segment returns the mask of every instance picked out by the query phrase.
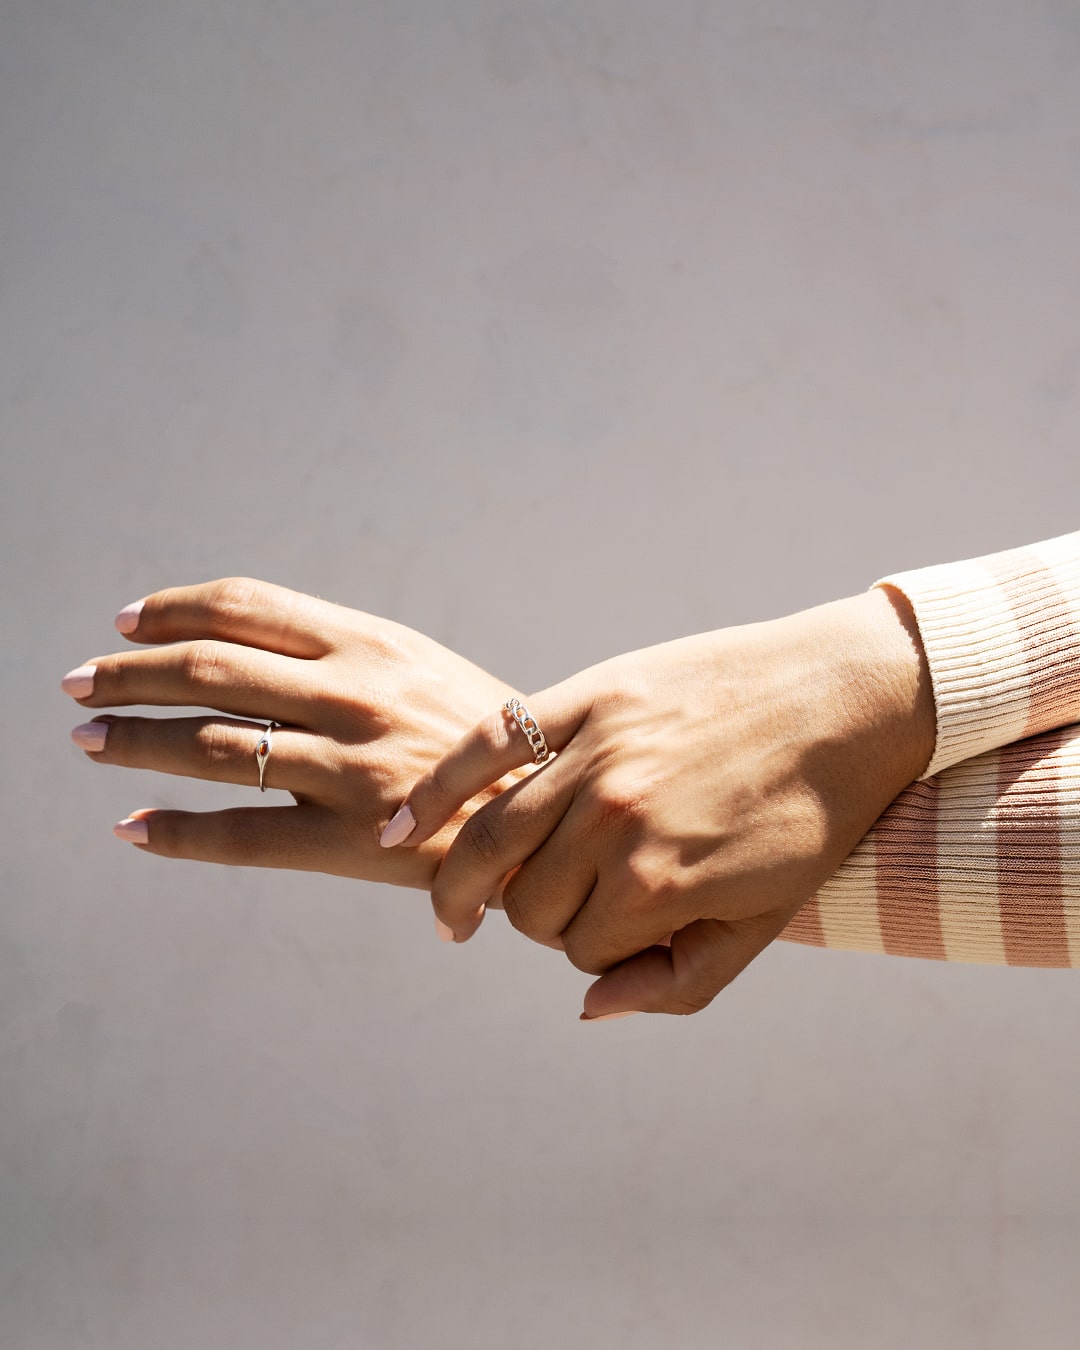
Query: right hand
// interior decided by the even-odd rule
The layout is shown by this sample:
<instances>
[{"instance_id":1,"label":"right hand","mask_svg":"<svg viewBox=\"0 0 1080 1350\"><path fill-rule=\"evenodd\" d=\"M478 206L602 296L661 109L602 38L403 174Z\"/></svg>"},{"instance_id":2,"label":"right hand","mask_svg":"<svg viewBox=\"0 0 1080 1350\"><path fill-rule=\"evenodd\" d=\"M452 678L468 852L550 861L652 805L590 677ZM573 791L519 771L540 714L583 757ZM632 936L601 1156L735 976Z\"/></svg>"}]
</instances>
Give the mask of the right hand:
<instances>
[{"instance_id":1,"label":"right hand","mask_svg":"<svg viewBox=\"0 0 1080 1350\"><path fill-rule=\"evenodd\" d=\"M934 747L935 714L929 672L911 611L901 594L881 588L781 619L669 642L602 663L526 700L557 759L470 816L447 853L431 891L437 917L462 942L476 931L490 896L505 876L502 903L514 926L536 941L562 946L573 965L603 977L585 998L588 1017L633 1010L689 1013L703 1007L776 937L845 859L896 795L924 770ZM488 715L415 785L386 832L408 846L423 845L479 788L532 758L532 745L503 712Z\"/></svg>"},{"instance_id":2,"label":"right hand","mask_svg":"<svg viewBox=\"0 0 1080 1350\"><path fill-rule=\"evenodd\" d=\"M259 581L234 578L160 591L145 598L133 629L128 621L120 631L146 648L90 658L91 675L65 677L64 689L88 710L139 705L207 707L218 711L205 717L96 716L77 744L105 735L103 748L86 752L92 761L253 787L259 783L255 747L267 720L279 721L265 773L267 786L291 792L295 805L262 805L276 799L255 797L251 806L199 813L160 809L135 811L121 835L149 854L227 864L299 869L428 889L447 846L476 803L461 810L420 851L379 848L379 829L410 787L482 715L501 705L516 690L448 649L402 625ZM478 795L483 802L500 791L501 783Z\"/></svg>"}]
</instances>

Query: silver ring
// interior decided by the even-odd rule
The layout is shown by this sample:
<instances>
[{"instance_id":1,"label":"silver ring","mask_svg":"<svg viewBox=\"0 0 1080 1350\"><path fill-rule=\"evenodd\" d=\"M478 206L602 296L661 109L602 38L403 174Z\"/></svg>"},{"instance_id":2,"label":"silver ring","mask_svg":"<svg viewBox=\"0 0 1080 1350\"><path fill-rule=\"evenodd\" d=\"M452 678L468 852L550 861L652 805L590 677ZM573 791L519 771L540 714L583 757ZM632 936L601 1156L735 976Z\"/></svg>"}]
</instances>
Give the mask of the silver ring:
<instances>
[{"instance_id":1,"label":"silver ring","mask_svg":"<svg viewBox=\"0 0 1080 1350\"><path fill-rule=\"evenodd\" d=\"M282 725L274 721L270 721L258 740L255 751L259 774L259 787L261 792L265 792L266 788L264 781L265 766L272 750L272 730Z\"/></svg>"},{"instance_id":2,"label":"silver ring","mask_svg":"<svg viewBox=\"0 0 1080 1350\"><path fill-rule=\"evenodd\" d=\"M545 736L535 719L518 699L515 697L508 700L504 705L504 711L509 712L528 740L533 752L534 762L538 765L543 764L553 757L555 752L551 751L547 744Z\"/></svg>"}]
</instances>

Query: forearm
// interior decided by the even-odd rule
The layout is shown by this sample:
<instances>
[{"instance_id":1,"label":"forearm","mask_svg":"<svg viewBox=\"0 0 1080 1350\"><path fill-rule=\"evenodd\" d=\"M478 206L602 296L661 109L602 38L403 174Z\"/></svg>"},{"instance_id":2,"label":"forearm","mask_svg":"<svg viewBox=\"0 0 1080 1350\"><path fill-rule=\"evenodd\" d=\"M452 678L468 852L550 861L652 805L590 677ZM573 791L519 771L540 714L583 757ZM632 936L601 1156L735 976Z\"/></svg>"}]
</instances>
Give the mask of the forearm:
<instances>
[{"instance_id":1,"label":"forearm","mask_svg":"<svg viewBox=\"0 0 1080 1350\"><path fill-rule=\"evenodd\" d=\"M892 737L881 742L884 759L902 754L906 725L921 779L902 791L842 866L790 924L783 937L814 945L980 963L1049 966L1080 965L1080 724L1080 532L1026 548L891 576L875 587L889 595L918 657L919 683L895 624L886 621L874 632L888 677L881 687L891 714ZM927 750L926 680L932 682L932 755Z\"/></svg>"},{"instance_id":2,"label":"forearm","mask_svg":"<svg viewBox=\"0 0 1080 1350\"><path fill-rule=\"evenodd\" d=\"M1080 966L1080 729L1079 725L1051 731L964 761L902 792L836 873L799 912L781 935L788 940L819 946L974 963L1047 967Z\"/></svg>"}]
</instances>

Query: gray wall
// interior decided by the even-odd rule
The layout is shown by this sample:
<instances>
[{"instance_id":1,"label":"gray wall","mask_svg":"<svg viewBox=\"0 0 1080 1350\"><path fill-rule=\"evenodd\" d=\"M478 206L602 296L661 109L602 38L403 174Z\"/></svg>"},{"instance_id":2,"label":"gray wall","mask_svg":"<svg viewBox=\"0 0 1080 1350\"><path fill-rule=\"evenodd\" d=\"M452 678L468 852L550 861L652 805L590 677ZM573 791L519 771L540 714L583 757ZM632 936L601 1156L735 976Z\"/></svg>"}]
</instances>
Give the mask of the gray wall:
<instances>
[{"instance_id":1,"label":"gray wall","mask_svg":"<svg viewBox=\"0 0 1080 1350\"><path fill-rule=\"evenodd\" d=\"M64 670L116 645L114 610L159 586L244 572L322 594L420 627L529 689L609 654L686 632L778 614L863 588L887 570L1003 548L1077 528L1080 346L1080 10L1072 0L572 2L3 0L0 4L0 273L6 791L0 960L0 1342L14 1350L268 1350L424 1347L1072 1347L1080 1314L1078 986L1074 973L968 968L775 946L701 1017L578 1024L584 976L495 917L466 949L441 948L423 895L326 879L164 862L115 842L109 826L136 805L249 803L250 792L91 766L66 740L80 713L57 689Z\"/></svg>"}]
</instances>

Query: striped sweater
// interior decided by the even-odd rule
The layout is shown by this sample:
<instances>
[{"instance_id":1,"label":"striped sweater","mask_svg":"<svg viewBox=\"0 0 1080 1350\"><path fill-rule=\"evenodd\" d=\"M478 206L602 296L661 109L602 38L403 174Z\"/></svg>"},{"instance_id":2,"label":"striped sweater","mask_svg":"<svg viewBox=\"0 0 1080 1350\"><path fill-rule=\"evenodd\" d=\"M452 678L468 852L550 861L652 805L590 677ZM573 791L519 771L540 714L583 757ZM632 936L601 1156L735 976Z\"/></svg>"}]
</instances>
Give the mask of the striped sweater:
<instances>
[{"instance_id":1,"label":"striped sweater","mask_svg":"<svg viewBox=\"0 0 1080 1350\"><path fill-rule=\"evenodd\" d=\"M781 936L811 945L965 962L1050 967L1080 967L1080 532L1025 548L889 576L879 581L904 591L913 607L929 663L938 720L935 751L924 777L901 793L824 887L800 910Z\"/></svg>"}]
</instances>

